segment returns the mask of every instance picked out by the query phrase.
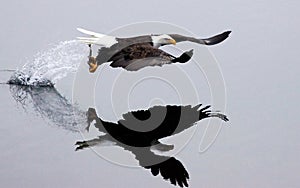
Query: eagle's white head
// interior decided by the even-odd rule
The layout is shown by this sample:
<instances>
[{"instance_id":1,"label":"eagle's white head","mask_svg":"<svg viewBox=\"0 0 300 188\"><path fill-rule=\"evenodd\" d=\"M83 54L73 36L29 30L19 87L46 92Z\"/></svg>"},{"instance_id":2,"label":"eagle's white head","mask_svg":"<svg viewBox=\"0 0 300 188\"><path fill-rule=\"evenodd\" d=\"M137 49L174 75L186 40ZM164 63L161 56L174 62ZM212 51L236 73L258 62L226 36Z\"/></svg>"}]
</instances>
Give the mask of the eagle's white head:
<instances>
[{"instance_id":1,"label":"eagle's white head","mask_svg":"<svg viewBox=\"0 0 300 188\"><path fill-rule=\"evenodd\" d=\"M152 35L151 37L153 45L153 46L157 48L164 45L174 44L175 46L176 42L171 36L164 34L161 35Z\"/></svg>"}]
</instances>

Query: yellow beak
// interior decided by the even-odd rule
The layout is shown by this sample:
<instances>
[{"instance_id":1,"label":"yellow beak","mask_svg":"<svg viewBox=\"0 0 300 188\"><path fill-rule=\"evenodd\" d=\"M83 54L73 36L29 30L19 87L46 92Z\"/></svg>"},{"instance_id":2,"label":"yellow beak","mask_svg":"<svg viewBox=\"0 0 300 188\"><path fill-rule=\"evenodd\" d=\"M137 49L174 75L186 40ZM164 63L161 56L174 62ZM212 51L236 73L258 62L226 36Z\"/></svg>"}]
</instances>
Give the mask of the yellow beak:
<instances>
[{"instance_id":1,"label":"yellow beak","mask_svg":"<svg viewBox=\"0 0 300 188\"><path fill-rule=\"evenodd\" d=\"M176 45L176 41L173 39L169 39L170 44Z\"/></svg>"}]
</instances>

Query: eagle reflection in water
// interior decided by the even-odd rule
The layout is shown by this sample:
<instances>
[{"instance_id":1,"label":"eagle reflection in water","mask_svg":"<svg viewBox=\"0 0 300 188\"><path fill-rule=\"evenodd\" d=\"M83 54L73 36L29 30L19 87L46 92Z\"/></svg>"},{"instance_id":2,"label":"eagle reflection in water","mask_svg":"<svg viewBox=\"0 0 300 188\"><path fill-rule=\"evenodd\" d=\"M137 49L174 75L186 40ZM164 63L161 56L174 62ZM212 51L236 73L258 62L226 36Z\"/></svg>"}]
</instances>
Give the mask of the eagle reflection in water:
<instances>
[{"instance_id":1,"label":"eagle reflection in water","mask_svg":"<svg viewBox=\"0 0 300 188\"><path fill-rule=\"evenodd\" d=\"M87 130L89 130L91 122L95 121L94 126L101 132L106 134L90 140L76 142L77 151L88 147L99 146L103 143L111 142L125 150L130 151L135 157L141 167L151 170L152 175L156 176L160 174L164 180L170 181L171 184L180 186L181 187L188 187L189 174L182 163L174 157L157 155L151 151L152 147L161 151L167 151L173 149L173 145L167 145L159 142L159 139L179 133L192 126L200 120L212 117L217 117L224 121L228 121L227 117L220 113L210 111L208 106L201 108L202 104L200 104L193 107L189 105L187 106L155 106L147 110L142 110L130 112L123 115L123 119L115 123L105 121L99 118L94 108L89 108L87 112L88 125ZM158 118L160 123L157 127L153 127L153 121L148 121L153 116L151 115L163 114L163 119ZM152 130L148 131L144 130L149 130L149 126Z\"/></svg>"},{"instance_id":2,"label":"eagle reflection in water","mask_svg":"<svg viewBox=\"0 0 300 188\"><path fill-rule=\"evenodd\" d=\"M227 117L220 113L209 111L210 106L202 107L201 104L194 106L156 106L152 107L147 110L142 110L129 112L123 115L123 119L115 123L105 121L98 117L94 108L89 108L87 112L81 110L74 106L53 87L27 87L15 85L11 85L10 90L13 98L21 104L25 111L27 111L33 108L35 112L53 125L59 126L66 130L74 132L82 131L90 128L92 121L96 129L105 134L91 140L81 141L76 141L76 151L81 150L88 147L99 146L103 143L111 142L125 150L130 151L135 157L141 167L151 170L152 175L156 176L160 174L164 179L174 185L177 185L181 187L188 186L189 175L183 164L175 157L158 155L152 152L150 148L162 151L168 151L173 149L173 145L168 145L160 143L159 139L169 136L177 134L194 125L200 120L212 117L217 117L224 121L228 121Z\"/></svg>"}]
</instances>

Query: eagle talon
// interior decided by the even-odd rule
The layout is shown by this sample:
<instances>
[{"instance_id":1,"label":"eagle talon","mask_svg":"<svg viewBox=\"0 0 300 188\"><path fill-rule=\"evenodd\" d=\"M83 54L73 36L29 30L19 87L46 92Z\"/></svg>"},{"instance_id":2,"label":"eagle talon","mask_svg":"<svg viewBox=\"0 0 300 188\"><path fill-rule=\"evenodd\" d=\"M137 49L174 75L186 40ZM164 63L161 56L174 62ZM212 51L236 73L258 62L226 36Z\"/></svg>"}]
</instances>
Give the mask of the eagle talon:
<instances>
[{"instance_id":1,"label":"eagle talon","mask_svg":"<svg viewBox=\"0 0 300 188\"><path fill-rule=\"evenodd\" d=\"M97 61L96 63L96 58L92 56L92 51L91 44L88 44L88 46L90 50L89 49L89 54L88 58L89 58L87 63L89 66L89 72L93 73L94 72L95 72L98 66Z\"/></svg>"},{"instance_id":2,"label":"eagle talon","mask_svg":"<svg viewBox=\"0 0 300 188\"><path fill-rule=\"evenodd\" d=\"M88 64L89 66L89 72L94 73L98 67L98 65L95 61L94 63L95 58L93 57L90 57ZM91 60L90 62L91 58L93 59L92 63Z\"/></svg>"}]
</instances>

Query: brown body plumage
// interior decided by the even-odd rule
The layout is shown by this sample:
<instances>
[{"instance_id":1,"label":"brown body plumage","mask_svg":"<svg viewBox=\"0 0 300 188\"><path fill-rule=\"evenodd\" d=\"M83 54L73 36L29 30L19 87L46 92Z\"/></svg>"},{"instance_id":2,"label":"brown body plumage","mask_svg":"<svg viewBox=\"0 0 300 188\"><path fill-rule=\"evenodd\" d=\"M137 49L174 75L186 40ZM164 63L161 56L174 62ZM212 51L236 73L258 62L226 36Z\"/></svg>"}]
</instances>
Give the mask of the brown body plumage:
<instances>
[{"instance_id":1,"label":"brown body plumage","mask_svg":"<svg viewBox=\"0 0 300 188\"><path fill-rule=\"evenodd\" d=\"M138 44L133 44L126 47L122 49L113 55L108 59L103 62L111 62L110 67L120 67L130 71L136 71L149 66L162 66L166 64L177 63L175 62L184 63L189 61L193 54L193 50L183 53L180 57L176 57L162 50L157 48L153 48L152 43L136 43ZM94 72L99 64L99 58L103 59L104 56L108 56L101 49L96 59L90 56L89 58L90 72Z\"/></svg>"}]
</instances>

